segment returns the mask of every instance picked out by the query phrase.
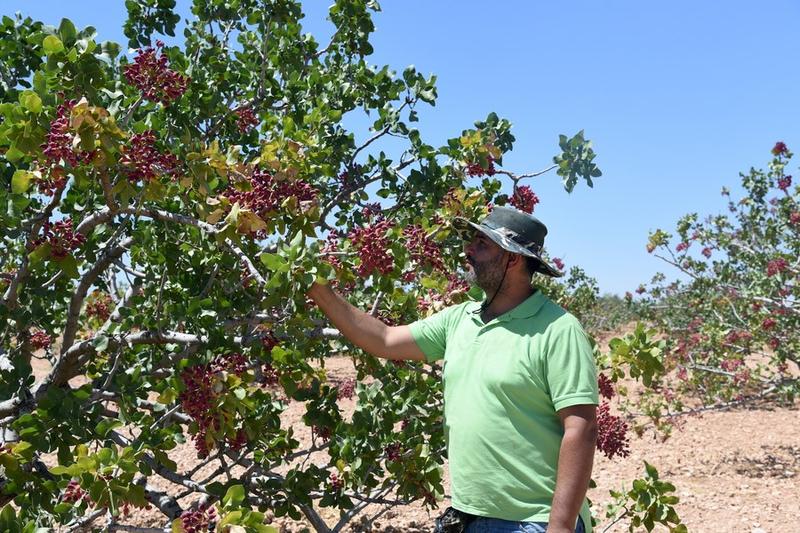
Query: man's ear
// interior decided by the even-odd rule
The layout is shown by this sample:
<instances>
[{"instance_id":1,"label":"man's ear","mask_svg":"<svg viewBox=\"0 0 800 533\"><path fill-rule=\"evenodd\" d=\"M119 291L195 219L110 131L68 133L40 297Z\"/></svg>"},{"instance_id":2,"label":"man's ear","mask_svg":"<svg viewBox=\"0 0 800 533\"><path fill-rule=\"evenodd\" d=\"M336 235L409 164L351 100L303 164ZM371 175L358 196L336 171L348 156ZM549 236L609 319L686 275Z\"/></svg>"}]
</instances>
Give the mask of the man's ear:
<instances>
[{"instance_id":1,"label":"man's ear","mask_svg":"<svg viewBox=\"0 0 800 533\"><path fill-rule=\"evenodd\" d=\"M526 259L524 255L507 252L510 254L509 263L509 268L522 268L527 270Z\"/></svg>"}]
</instances>

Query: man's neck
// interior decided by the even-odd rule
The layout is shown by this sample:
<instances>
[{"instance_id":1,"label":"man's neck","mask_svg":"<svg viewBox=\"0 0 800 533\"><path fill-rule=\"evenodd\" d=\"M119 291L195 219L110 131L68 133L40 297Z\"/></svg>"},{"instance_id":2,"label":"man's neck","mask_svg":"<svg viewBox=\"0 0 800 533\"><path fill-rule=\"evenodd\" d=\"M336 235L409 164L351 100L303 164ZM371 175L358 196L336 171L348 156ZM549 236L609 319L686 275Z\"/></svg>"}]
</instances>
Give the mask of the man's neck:
<instances>
[{"instance_id":1,"label":"man's neck","mask_svg":"<svg viewBox=\"0 0 800 533\"><path fill-rule=\"evenodd\" d=\"M481 313L481 318L485 324L497 317L513 309L522 303L535 293L537 289L529 284L527 285L518 285L515 287L502 287L487 309Z\"/></svg>"}]
</instances>

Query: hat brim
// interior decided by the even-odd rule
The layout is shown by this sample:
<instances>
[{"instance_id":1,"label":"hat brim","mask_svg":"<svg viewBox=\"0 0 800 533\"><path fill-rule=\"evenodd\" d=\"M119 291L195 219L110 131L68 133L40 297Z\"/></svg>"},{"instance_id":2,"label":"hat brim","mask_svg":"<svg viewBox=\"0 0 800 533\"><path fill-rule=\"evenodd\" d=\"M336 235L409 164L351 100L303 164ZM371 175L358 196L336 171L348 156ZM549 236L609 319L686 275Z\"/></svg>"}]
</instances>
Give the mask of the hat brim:
<instances>
[{"instance_id":1,"label":"hat brim","mask_svg":"<svg viewBox=\"0 0 800 533\"><path fill-rule=\"evenodd\" d=\"M477 224L462 217L454 217L452 224L453 227L463 238L469 236L466 234L471 228L485 235L499 246L507 251L529 257L536 258L539 262L539 272L550 277L562 277L564 273L556 269L547 263L541 256L517 243L501 233L493 229L483 225Z\"/></svg>"}]
</instances>

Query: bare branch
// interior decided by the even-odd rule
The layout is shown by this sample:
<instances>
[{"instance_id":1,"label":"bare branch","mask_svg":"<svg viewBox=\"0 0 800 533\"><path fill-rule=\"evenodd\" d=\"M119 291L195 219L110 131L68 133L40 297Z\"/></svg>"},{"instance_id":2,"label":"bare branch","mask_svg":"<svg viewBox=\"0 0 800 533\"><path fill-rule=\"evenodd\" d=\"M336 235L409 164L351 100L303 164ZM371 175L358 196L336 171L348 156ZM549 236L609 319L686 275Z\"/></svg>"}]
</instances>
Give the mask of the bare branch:
<instances>
[{"instance_id":1,"label":"bare branch","mask_svg":"<svg viewBox=\"0 0 800 533\"><path fill-rule=\"evenodd\" d=\"M117 323L122 320L121 311L124 308L128 308L135 297L141 293L141 288L137 285L130 285L123 296L107 320L100 329L100 333L105 333L113 323Z\"/></svg>"},{"instance_id":2,"label":"bare branch","mask_svg":"<svg viewBox=\"0 0 800 533\"><path fill-rule=\"evenodd\" d=\"M497 174L505 175L512 179L512 180L516 188L517 183L523 179L537 177L546 173L558 167L558 165L554 164L542 170L535 172L530 173L516 174L506 170L499 169L494 172Z\"/></svg>"},{"instance_id":3,"label":"bare branch","mask_svg":"<svg viewBox=\"0 0 800 533\"><path fill-rule=\"evenodd\" d=\"M370 315L374 317L377 316L379 307L383 294L381 291L378 291L370 312Z\"/></svg>"},{"instance_id":4,"label":"bare branch","mask_svg":"<svg viewBox=\"0 0 800 533\"><path fill-rule=\"evenodd\" d=\"M212 234L217 233L217 227L190 216L170 212L165 210L145 208L128 207L115 212L109 209L105 208L83 219L75 231L87 236L95 226L108 222L114 218L117 214L125 214L137 216L143 216L159 220L174 222L197 227L207 233Z\"/></svg>"},{"instance_id":5,"label":"bare branch","mask_svg":"<svg viewBox=\"0 0 800 533\"><path fill-rule=\"evenodd\" d=\"M143 452L140 457L155 473L167 480L175 484L183 486L197 492L204 494L208 494L207 489L202 485L169 469L156 460L153 456L146 452ZM109 438L120 446L127 447L133 443L127 438L115 431L110 431L108 434Z\"/></svg>"},{"instance_id":6,"label":"bare branch","mask_svg":"<svg viewBox=\"0 0 800 533\"><path fill-rule=\"evenodd\" d=\"M98 518L106 513L106 509L98 509L90 514L77 520L67 531L71 532L74 531L78 531L82 529L93 522Z\"/></svg>"},{"instance_id":7,"label":"bare branch","mask_svg":"<svg viewBox=\"0 0 800 533\"><path fill-rule=\"evenodd\" d=\"M266 285L266 281L246 254L230 239L226 238L224 242L233 253L247 266L248 270L252 276L259 284L262 288Z\"/></svg>"},{"instance_id":8,"label":"bare branch","mask_svg":"<svg viewBox=\"0 0 800 533\"><path fill-rule=\"evenodd\" d=\"M76 290L71 299L63 334L62 347L62 356L69 350L73 343L76 335L80 310L89 289L94 283L100 274L115 260L122 256L128 249L134 240L130 237L125 239L118 245L105 251L95 264L84 274Z\"/></svg>"},{"instance_id":9,"label":"bare branch","mask_svg":"<svg viewBox=\"0 0 800 533\"><path fill-rule=\"evenodd\" d=\"M161 491L154 487L147 484L147 478L143 477L136 482L137 485L144 485L144 492L148 501L154 505L172 521L177 518L184 512L177 500L165 492Z\"/></svg>"}]
</instances>

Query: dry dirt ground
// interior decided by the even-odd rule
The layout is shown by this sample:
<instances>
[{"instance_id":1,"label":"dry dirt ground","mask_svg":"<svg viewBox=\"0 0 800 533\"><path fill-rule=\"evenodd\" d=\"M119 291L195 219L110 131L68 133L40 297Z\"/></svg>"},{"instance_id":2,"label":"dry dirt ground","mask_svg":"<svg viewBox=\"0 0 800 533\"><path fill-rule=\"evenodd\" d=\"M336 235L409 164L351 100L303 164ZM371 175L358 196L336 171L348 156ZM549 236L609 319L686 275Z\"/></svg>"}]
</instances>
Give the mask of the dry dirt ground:
<instances>
[{"instance_id":1,"label":"dry dirt ground","mask_svg":"<svg viewBox=\"0 0 800 533\"><path fill-rule=\"evenodd\" d=\"M691 532L800 532L800 409L795 408L745 409L710 413L685 419L684 426L665 442L632 436L631 455L624 459L609 460L597 455L593 476L598 486L590 492L594 513L600 520L600 532L609 521L604 516L604 507L610 500L608 489L621 489L633 479L644 475L643 459L657 467L662 478L675 484L680 501L676 509ZM391 509L373 524L374 531L411 532L430 531L434 516L417 505ZM355 376L351 360L342 356L327 360L328 378L335 381ZM284 414L282 423L294 425L301 440L311 438L300 419L303 411L303 404L293 403ZM190 443L169 452L183 472L194 465L197 455ZM133 520L140 526L163 526L164 518L143 512ZM276 519L272 522L283 531L298 532L307 529L305 524L284 519ZM344 414L352 413L355 400L342 400L341 407ZM334 523L337 518L330 508L322 511L328 523ZM609 531L626 531L624 522L612 527ZM163 481L160 486L171 491L176 488Z\"/></svg>"}]
</instances>

